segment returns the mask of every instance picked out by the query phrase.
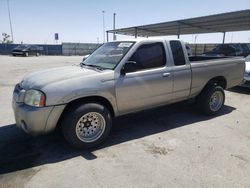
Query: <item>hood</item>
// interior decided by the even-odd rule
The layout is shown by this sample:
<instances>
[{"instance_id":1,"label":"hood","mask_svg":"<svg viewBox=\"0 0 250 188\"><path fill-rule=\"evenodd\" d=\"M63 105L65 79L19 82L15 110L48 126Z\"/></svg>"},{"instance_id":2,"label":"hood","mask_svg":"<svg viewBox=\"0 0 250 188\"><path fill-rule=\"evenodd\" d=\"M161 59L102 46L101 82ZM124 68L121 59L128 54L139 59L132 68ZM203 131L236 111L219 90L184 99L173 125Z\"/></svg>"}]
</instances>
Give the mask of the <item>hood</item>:
<instances>
[{"instance_id":1,"label":"hood","mask_svg":"<svg viewBox=\"0 0 250 188\"><path fill-rule=\"evenodd\" d=\"M64 66L66 67L54 68L36 72L26 75L21 83L21 88L22 86L25 90L32 89L41 89L49 84L63 81L73 79L79 77L86 77L91 75L100 74L98 71L80 67L82 66Z\"/></svg>"}]
</instances>

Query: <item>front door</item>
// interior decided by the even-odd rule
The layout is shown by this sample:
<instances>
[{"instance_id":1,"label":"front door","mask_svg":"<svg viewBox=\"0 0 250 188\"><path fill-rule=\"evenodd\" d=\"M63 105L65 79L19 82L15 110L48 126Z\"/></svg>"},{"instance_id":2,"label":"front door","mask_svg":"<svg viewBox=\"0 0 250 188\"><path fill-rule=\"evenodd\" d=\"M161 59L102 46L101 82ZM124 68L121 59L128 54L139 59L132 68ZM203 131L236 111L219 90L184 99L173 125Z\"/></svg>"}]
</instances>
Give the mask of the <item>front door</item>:
<instances>
[{"instance_id":1,"label":"front door","mask_svg":"<svg viewBox=\"0 0 250 188\"><path fill-rule=\"evenodd\" d=\"M118 109L121 114L137 111L149 108L160 105L165 104L170 101L172 97L173 81L173 76L171 71L171 67L166 66L166 56L165 49L163 43L159 42L154 43L146 44L141 45L132 56L129 61L133 61L136 65L136 70L125 74L120 76L116 81L116 94Z\"/></svg>"}]
</instances>

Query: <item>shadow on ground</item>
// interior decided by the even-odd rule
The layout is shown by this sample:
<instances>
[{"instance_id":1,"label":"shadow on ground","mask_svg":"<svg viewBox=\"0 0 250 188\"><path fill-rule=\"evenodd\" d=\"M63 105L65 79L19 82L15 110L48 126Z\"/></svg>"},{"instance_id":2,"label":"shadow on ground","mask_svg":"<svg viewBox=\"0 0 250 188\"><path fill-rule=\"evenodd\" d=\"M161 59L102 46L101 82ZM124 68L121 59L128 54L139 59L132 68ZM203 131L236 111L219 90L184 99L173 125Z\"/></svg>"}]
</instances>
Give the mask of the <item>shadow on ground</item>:
<instances>
[{"instance_id":1,"label":"shadow on ground","mask_svg":"<svg viewBox=\"0 0 250 188\"><path fill-rule=\"evenodd\" d=\"M236 86L238 87L234 87L227 90L229 91L242 94L249 94L250 96L250 88L242 87Z\"/></svg>"},{"instance_id":2,"label":"shadow on ground","mask_svg":"<svg viewBox=\"0 0 250 188\"><path fill-rule=\"evenodd\" d=\"M84 150L80 151L74 149L67 144L59 133L34 138L29 136L24 133L14 125L8 125L0 127L0 174L3 174L38 166L45 164L54 163L73 158L77 156L81 156L87 160L93 160L97 158L92 152L92 151L105 148L111 146L120 144L127 141L140 138L184 126L192 124L192 123L204 121L214 117L209 117L198 114L196 111L192 110L192 104L180 103L177 104L129 115L118 118L114 121L112 132L107 141L97 148L90 150ZM229 106L225 106L218 116L222 116L231 112L236 109Z\"/></svg>"}]
</instances>

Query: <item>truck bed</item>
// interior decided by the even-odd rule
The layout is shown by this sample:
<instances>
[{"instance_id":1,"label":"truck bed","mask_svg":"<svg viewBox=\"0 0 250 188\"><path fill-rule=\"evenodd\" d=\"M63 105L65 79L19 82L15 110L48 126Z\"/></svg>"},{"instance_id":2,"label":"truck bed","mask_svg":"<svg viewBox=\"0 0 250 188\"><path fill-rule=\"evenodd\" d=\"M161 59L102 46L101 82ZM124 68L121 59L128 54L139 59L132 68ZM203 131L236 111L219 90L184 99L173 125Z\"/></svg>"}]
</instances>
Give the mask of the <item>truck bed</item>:
<instances>
[{"instance_id":1,"label":"truck bed","mask_svg":"<svg viewBox=\"0 0 250 188\"><path fill-rule=\"evenodd\" d=\"M226 83L226 87L224 88L229 88L238 85L242 80L245 68L245 62L244 58L238 57L216 57L196 56L192 56L194 57L190 57L190 63L192 71L192 83L190 96L196 96L203 88L208 82L211 78L219 77L224 78L225 78Z\"/></svg>"}]
</instances>

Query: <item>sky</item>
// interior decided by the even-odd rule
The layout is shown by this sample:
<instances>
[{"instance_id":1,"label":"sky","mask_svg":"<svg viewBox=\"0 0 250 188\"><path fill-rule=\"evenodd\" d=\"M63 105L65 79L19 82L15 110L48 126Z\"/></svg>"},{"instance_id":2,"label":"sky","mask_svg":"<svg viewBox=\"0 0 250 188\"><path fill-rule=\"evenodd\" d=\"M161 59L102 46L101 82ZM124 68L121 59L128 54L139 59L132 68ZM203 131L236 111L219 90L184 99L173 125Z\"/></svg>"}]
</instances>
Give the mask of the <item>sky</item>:
<instances>
[{"instance_id":1,"label":"sky","mask_svg":"<svg viewBox=\"0 0 250 188\"><path fill-rule=\"evenodd\" d=\"M240 10L250 9L250 0L211 0L207 1L193 0L117 0L9 0L13 32L14 42L18 43L55 44L54 33L59 33L59 39L58 43L65 42L103 42L103 9L105 12L105 30L109 30L113 28L113 13L116 13L116 28L120 28L175 20L203 16ZM190 43L194 43L196 37L196 43L221 43L223 35L219 32L214 34L182 35L181 39ZM10 34L10 29L7 5L7 0L0 0L0 33L4 32ZM230 32L226 34L226 42L250 42L250 31L242 32ZM124 39L129 37L118 35L117 39ZM166 37L169 38L176 38L176 36ZM113 37L110 34L110 39Z\"/></svg>"}]
</instances>

